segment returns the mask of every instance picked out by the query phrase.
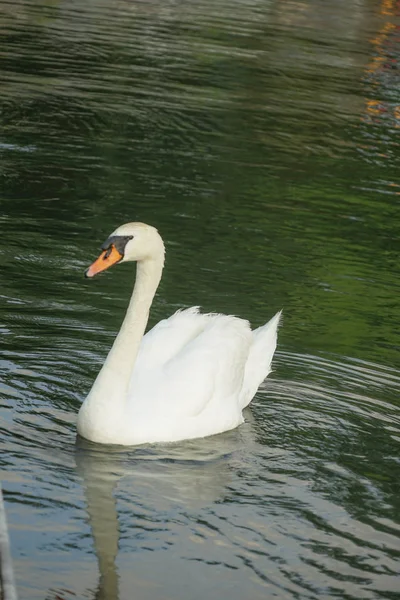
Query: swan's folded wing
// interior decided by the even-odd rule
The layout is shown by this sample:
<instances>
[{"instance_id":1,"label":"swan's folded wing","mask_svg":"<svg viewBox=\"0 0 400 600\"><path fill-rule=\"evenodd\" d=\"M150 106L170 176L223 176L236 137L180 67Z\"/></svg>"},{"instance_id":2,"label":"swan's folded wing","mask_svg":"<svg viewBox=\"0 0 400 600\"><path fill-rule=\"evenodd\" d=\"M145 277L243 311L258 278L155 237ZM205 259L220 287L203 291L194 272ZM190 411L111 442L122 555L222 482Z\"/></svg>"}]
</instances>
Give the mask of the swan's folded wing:
<instances>
[{"instance_id":1,"label":"swan's folded wing","mask_svg":"<svg viewBox=\"0 0 400 600\"><path fill-rule=\"evenodd\" d=\"M192 338L164 363L165 356L169 353L169 348L145 350L139 365L132 378L127 403L128 413L127 417L135 423L138 441L172 441L210 435L234 428L242 421L239 399L243 384L245 365L248 357L252 336L249 325L246 321L232 317L220 315L202 315L208 322L194 338L192 329ZM156 341L177 347L176 340L172 340L161 331L154 336Z\"/></svg>"},{"instance_id":2,"label":"swan's folded wing","mask_svg":"<svg viewBox=\"0 0 400 600\"><path fill-rule=\"evenodd\" d=\"M148 373L147 381L150 386L150 379L154 380L153 392L158 411L166 412L170 415L193 417L199 416L206 408L228 414L233 411L236 415L239 408L238 398L243 385L244 371L248 356L252 335L247 321L224 315L203 315L209 317L205 327L164 364L161 370L156 369Z\"/></svg>"},{"instance_id":3,"label":"swan's folded wing","mask_svg":"<svg viewBox=\"0 0 400 600\"><path fill-rule=\"evenodd\" d=\"M159 368L167 363L179 353L189 342L195 338L203 331L206 326L208 321L207 316L199 313L199 307L194 307L187 309L178 311L169 318L161 321L145 334L142 340L132 377L138 372L150 368Z\"/></svg>"},{"instance_id":4,"label":"swan's folded wing","mask_svg":"<svg viewBox=\"0 0 400 600\"><path fill-rule=\"evenodd\" d=\"M197 338L205 329L209 320L207 315L200 314L197 306L184 310L178 311L169 318L161 321L144 336L130 380L128 396L133 404L143 403L142 397L146 397L147 406L154 408L160 402L161 388L166 389L171 387L171 382L169 374L171 370L171 362L184 351L193 340Z\"/></svg>"}]
</instances>

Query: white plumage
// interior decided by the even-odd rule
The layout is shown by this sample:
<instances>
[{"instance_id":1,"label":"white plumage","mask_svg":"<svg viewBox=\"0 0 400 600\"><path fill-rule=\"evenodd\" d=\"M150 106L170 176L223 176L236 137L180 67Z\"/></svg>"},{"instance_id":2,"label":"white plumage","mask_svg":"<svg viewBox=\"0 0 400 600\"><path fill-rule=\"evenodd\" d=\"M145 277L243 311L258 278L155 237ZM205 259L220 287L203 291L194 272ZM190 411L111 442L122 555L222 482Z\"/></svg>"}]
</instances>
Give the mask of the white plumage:
<instances>
[{"instance_id":1,"label":"white plumage","mask_svg":"<svg viewBox=\"0 0 400 600\"><path fill-rule=\"evenodd\" d=\"M159 323L143 337L151 304L160 279L164 262L164 246L156 228L139 223L130 223L119 227L108 240L132 238L127 241L123 252L112 262L138 260L136 283L123 325L95 382L78 415L78 433L94 442L130 445L157 442L169 442L212 435L234 428L243 421L242 409L249 404L260 384L269 373L277 339L277 330L281 313L277 313L267 324L252 332L248 321L236 317L217 314L200 314L198 307L180 311ZM109 266L105 253L88 270L89 277Z\"/></svg>"}]
</instances>

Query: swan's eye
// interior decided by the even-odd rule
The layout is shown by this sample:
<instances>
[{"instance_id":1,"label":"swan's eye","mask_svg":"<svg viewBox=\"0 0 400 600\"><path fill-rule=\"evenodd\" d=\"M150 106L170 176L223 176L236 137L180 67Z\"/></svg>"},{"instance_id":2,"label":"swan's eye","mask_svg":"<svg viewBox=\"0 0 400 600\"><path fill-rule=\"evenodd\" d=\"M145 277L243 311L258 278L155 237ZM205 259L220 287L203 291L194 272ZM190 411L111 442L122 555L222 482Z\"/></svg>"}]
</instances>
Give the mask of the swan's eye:
<instances>
[{"instance_id":1,"label":"swan's eye","mask_svg":"<svg viewBox=\"0 0 400 600\"><path fill-rule=\"evenodd\" d=\"M111 244L108 249L106 251L103 257L103 260L106 260L110 255L112 253L113 247Z\"/></svg>"}]
</instances>

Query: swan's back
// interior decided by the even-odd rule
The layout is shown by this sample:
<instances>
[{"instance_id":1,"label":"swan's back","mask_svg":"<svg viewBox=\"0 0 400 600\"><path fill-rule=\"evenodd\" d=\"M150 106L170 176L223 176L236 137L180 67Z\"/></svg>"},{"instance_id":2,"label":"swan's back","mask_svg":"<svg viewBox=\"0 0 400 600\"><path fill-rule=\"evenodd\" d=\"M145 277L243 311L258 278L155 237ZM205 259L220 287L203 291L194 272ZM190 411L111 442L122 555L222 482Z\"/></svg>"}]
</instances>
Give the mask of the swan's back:
<instances>
[{"instance_id":1,"label":"swan's back","mask_svg":"<svg viewBox=\"0 0 400 600\"><path fill-rule=\"evenodd\" d=\"M201 315L198 306L180 311L169 318L160 322L144 336L131 379L129 396L135 396L135 387L145 381L147 386L152 377L155 382L161 375L163 379L163 391L166 396L170 388L174 386L175 396L181 397L190 377L190 389L201 389L212 384L216 388L223 386L226 392L230 393L233 386L236 393L243 383L244 371L252 340L252 335L249 323L245 320L236 317L210 313ZM193 408L193 392L192 391L190 404ZM194 384L197 377L199 388ZM170 403L169 410L173 409Z\"/></svg>"},{"instance_id":2,"label":"swan's back","mask_svg":"<svg viewBox=\"0 0 400 600\"><path fill-rule=\"evenodd\" d=\"M252 332L247 321L236 317L217 314L201 314L196 307L175 313L172 317L160 322L144 337L131 379L128 397L135 418L143 422L151 422L153 429L157 420L168 423L170 436L181 419L198 420L196 437L209 434L208 428L216 433L227 428L227 420L234 428L242 419L241 411L251 401L258 387L268 374L275 349L280 312L265 325ZM184 428L188 431L188 422Z\"/></svg>"},{"instance_id":3,"label":"swan's back","mask_svg":"<svg viewBox=\"0 0 400 600\"><path fill-rule=\"evenodd\" d=\"M244 379L245 369L252 341L252 334L248 321L239 318L217 314L200 314L196 308L176 313L164 323L158 325L145 336L146 340L141 349L131 381L128 397L131 417L140 432L148 441L156 440L171 441L182 439L182 431L185 431L185 438L202 437L235 428L242 420L239 401Z\"/></svg>"}]
</instances>

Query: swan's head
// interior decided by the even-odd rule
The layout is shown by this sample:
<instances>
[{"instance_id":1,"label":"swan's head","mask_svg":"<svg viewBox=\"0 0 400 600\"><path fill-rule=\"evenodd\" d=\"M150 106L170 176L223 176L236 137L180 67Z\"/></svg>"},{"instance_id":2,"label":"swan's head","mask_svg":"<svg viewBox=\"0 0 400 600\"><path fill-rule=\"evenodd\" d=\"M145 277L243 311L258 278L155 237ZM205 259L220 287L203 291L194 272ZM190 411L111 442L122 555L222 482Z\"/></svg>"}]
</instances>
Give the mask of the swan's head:
<instances>
[{"instance_id":1,"label":"swan's head","mask_svg":"<svg viewBox=\"0 0 400 600\"><path fill-rule=\"evenodd\" d=\"M90 278L115 264L130 261L139 261L160 258L163 262L164 256L164 245L161 237L158 232L154 227L138 222L131 222L123 225L117 228L107 239L101 246L102 251L100 255L90 266L85 272L85 276Z\"/></svg>"}]
</instances>

